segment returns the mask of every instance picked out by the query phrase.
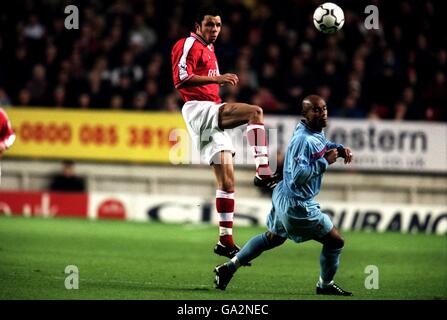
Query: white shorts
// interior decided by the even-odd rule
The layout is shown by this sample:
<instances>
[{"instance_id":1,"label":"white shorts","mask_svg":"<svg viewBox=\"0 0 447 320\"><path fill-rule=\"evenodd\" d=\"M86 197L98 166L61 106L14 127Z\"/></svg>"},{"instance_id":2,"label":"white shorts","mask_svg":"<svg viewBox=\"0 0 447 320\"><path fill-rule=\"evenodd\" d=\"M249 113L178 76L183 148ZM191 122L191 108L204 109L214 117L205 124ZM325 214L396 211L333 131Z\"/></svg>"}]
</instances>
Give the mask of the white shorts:
<instances>
[{"instance_id":1,"label":"white shorts","mask_svg":"<svg viewBox=\"0 0 447 320\"><path fill-rule=\"evenodd\" d=\"M194 146L200 153L200 161L212 165L214 156L221 151L231 151L234 157L235 151L229 134L223 130L219 128L218 123L219 110L225 103L218 104L211 101L187 101L182 108L182 114Z\"/></svg>"}]
</instances>

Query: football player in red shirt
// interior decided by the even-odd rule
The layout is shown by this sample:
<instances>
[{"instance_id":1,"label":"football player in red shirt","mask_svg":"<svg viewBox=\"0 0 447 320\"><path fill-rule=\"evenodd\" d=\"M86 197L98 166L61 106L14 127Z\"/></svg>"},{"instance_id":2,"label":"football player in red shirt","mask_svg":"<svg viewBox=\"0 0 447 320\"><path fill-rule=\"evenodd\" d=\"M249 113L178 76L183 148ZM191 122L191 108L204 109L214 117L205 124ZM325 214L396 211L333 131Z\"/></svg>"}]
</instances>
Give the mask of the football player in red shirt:
<instances>
[{"instance_id":1,"label":"football player in red shirt","mask_svg":"<svg viewBox=\"0 0 447 320\"><path fill-rule=\"evenodd\" d=\"M11 124L7 115L4 109L0 107L0 156L9 148L11 147L15 140L15 135L12 129Z\"/></svg>"},{"instance_id":2,"label":"football player in red shirt","mask_svg":"<svg viewBox=\"0 0 447 320\"><path fill-rule=\"evenodd\" d=\"M234 175L233 162L234 150L230 136L225 130L247 124L247 140L256 162L256 171L254 182L255 186L274 188L281 178L281 174L273 174L269 165L267 141L263 121L263 111L261 107L244 103L223 103L219 95L219 86L236 86L239 80L237 75L230 73L220 74L217 60L214 49L214 44L221 30L222 24L220 10L214 7L203 7L198 12L195 22L195 32L191 32L190 36L179 40L174 46L171 54L174 85L181 95L185 103L182 108L182 114L194 144L199 148L201 155L201 159L212 166L217 181L216 200L216 208L219 215L219 240L214 249L214 253L231 258L239 251L239 247L234 243L232 234L234 207Z\"/></svg>"},{"instance_id":3,"label":"football player in red shirt","mask_svg":"<svg viewBox=\"0 0 447 320\"><path fill-rule=\"evenodd\" d=\"M5 111L3 108L0 108L0 159L2 158L3 154L7 149L11 147L15 140L15 135L12 129L11 124ZM1 181L1 166L0 168L0 183Z\"/></svg>"}]
</instances>

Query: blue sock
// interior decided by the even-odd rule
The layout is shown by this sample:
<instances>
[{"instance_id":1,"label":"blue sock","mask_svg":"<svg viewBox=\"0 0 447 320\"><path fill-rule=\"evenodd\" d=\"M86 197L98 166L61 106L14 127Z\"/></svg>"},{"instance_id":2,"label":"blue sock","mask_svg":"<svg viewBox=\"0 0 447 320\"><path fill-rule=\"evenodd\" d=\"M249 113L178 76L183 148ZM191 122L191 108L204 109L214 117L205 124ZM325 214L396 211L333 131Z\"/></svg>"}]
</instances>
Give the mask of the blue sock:
<instances>
[{"instance_id":1,"label":"blue sock","mask_svg":"<svg viewBox=\"0 0 447 320\"><path fill-rule=\"evenodd\" d=\"M235 271L240 265L244 265L257 257L264 251L271 249L272 247L265 233L262 233L250 239L242 248L236 255L236 257L230 260L227 264L232 271Z\"/></svg>"},{"instance_id":2,"label":"blue sock","mask_svg":"<svg viewBox=\"0 0 447 320\"><path fill-rule=\"evenodd\" d=\"M327 285L333 281L335 275L339 265L339 256L341 252L342 248L334 249L323 246L320 256L320 268L321 266L319 286Z\"/></svg>"}]
</instances>

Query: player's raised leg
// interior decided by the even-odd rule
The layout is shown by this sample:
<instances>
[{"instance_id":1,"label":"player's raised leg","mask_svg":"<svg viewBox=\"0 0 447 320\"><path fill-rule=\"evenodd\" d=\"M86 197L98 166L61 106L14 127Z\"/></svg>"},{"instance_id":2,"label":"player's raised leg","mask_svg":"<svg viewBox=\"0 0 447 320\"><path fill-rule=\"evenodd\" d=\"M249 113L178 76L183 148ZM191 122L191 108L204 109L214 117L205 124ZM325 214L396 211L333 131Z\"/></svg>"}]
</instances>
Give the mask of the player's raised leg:
<instances>
[{"instance_id":1,"label":"player's raised leg","mask_svg":"<svg viewBox=\"0 0 447 320\"><path fill-rule=\"evenodd\" d=\"M232 234L233 234L233 223L235 202L234 197L234 170L232 160L232 155L230 151L222 151L214 156L220 158L213 161L212 165L217 184L216 197L216 207L219 217L219 239L214 250L216 254L226 256L231 258L239 251L239 247L235 245Z\"/></svg>"},{"instance_id":2,"label":"player's raised leg","mask_svg":"<svg viewBox=\"0 0 447 320\"><path fill-rule=\"evenodd\" d=\"M269 164L268 151L268 146L266 137L266 133L264 125L263 110L259 106L242 103L227 103L220 108L219 117L219 127L223 129L231 129L247 123L247 140L255 160L256 166L255 184L262 187L267 186L273 188L280 179L278 176L273 174Z\"/></svg>"},{"instance_id":3,"label":"player's raised leg","mask_svg":"<svg viewBox=\"0 0 447 320\"><path fill-rule=\"evenodd\" d=\"M340 262L339 261L340 254L344 246L344 240L343 238L335 227L333 227L330 232L321 238L315 239L317 241L323 244L323 247L320 256L320 275L316 290L317 294L331 295L352 296L352 293L344 290L334 283L334 278Z\"/></svg>"}]
</instances>

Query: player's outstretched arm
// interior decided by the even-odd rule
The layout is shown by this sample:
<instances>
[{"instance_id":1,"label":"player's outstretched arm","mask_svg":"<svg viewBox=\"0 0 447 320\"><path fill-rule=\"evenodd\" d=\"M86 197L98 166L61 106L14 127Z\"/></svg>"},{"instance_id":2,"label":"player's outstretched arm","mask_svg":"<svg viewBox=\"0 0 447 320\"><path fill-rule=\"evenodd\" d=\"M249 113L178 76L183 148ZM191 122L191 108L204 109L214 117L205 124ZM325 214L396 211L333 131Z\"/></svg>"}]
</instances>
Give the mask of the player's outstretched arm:
<instances>
[{"instance_id":1,"label":"player's outstretched arm","mask_svg":"<svg viewBox=\"0 0 447 320\"><path fill-rule=\"evenodd\" d=\"M238 84L239 80L236 74L227 73L222 75L216 76L201 76L195 75L180 85L179 87L190 87L206 85L211 84L218 84L222 86L226 86L228 85L235 86Z\"/></svg>"},{"instance_id":2,"label":"player's outstretched arm","mask_svg":"<svg viewBox=\"0 0 447 320\"><path fill-rule=\"evenodd\" d=\"M238 84L239 80L237 74L227 73L216 77L217 79L217 83L222 86L231 85L231 86L235 86Z\"/></svg>"}]
</instances>

